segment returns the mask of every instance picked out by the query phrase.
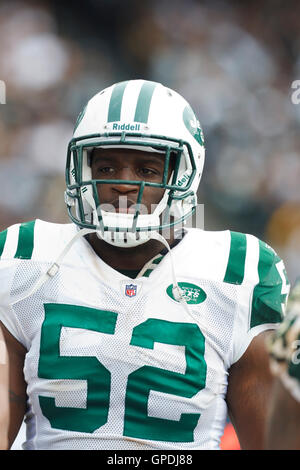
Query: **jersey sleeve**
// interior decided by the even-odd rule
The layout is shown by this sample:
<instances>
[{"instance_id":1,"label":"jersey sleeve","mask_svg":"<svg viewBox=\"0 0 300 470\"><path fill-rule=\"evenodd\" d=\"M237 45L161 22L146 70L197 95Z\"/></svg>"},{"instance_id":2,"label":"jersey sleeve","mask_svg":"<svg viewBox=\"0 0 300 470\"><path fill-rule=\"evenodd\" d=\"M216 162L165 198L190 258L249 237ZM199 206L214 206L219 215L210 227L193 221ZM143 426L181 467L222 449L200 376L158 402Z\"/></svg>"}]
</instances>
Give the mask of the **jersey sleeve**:
<instances>
[{"instance_id":1,"label":"jersey sleeve","mask_svg":"<svg viewBox=\"0 0 300 470\"><path fill-rule=\"evenodd\" d=\"M27 340L23 332L20 324L15 314L12 304L11 293L14 287L14 282L16 270L21 260L15 256L19 245L18 241L19 239L19 232L20 224L15 225L10 227L6 230L0 233L0 320L10 333L22 344L27 348Z\"/></svg>"},{"instance_id":2,"label":"jersey sleeve","mask_svg":"<svg viewBox=\"0 0 300 470\"><path fill-rule=\"evenodd\" d=\"M270 355L270 362L271 370L275 376L279 376L283 384L294 398L300 402L300 281L297 282L290 295L287 307L287 314L285 319L268 340L267 345Z\"/></svg>"},{"instance_id":3,"label":"jersey sleeve","mask_svg":"<svg viewBox=\"0 0 300 470\"><path fill-rule=\"evenodd\" d=\"M24 335L22 329L14 312L13 308L10 303L10 293L15 271L15 262L0 261L0 320L10 333L22 344L26 347L27 345L27 340Z\"/></svg>"},{"instance_id":4,"label":"jersey sleeve","mask_svg":"<svg viewBox=\"0 0 300 470\"><path fill-rule=\"evenodd\" d=\"M285 311L288 293L289 295L290 285L285 268L284 263L272 248L265 243L259 240L259 255L258 270L259 282L254 288L251 308L250 329L262 324L271 323L280 323L283 319Z\"/></svg>"},{"instance_id":5,"label":"jersey sleeve","mask_svg":"<svg viewBox=\"0 0 300 470\"><path fill-rule=\"evenodd\" d=\"M236 321L232 362L236 362L243 354L250 344L253 338L262 332L271 329L275 329L283 320L285 312L287 299L290 287L284 263L274 250L266 243L250 235L247 235L247 255L245 259L245 276L242 285L242 292L240 306Z\"/></svg>"}]
</instances>

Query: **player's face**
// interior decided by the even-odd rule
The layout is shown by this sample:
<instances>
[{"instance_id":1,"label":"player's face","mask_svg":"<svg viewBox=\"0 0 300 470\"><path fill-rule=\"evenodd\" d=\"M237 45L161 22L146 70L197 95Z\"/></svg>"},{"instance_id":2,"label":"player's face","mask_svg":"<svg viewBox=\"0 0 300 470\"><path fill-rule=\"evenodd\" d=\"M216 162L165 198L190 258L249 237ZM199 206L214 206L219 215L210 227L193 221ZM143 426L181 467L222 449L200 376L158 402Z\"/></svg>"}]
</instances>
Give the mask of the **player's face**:
<instances>
[{"instance_id":1,"label":"player's face","mask_svg":"<svg viewBox=\"0 0 300 470\"><path fill-rule=\"evenodd\" d=\"M142 181L157 183L162 183L164 170L164 155L153 152L142 151L130 149L113 148L109 149L93 149L91 167L93 179L98 179ZM116 212L123 212L134 213L139 192L141 186L124 183L120 184L116 183L101 184L97 185L100 203L104 210L109 210L106 206L111 204ZM144 213L151 213L163 197L164 189L145 186L143 193L141 204L143 205ZM169 178L172 171L172 161L169 170Z\"/></svg>"}]
</instances>

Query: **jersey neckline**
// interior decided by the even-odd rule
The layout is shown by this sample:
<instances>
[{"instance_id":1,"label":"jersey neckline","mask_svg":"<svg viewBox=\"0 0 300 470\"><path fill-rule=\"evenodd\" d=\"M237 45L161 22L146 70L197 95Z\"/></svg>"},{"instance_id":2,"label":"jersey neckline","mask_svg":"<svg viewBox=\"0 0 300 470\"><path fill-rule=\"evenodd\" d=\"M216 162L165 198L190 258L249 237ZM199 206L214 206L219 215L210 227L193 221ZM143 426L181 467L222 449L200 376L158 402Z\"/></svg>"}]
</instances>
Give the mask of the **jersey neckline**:
<instances>
[{"instance_id":1,"label":"jersey neckline","mask_svg":"<svg viewBox=\"0 0 300 470\"><path fill-rule=\"evenodd\" d=\"M119 280L122 281L130 279L131 280L147 280L151 275L151 277L156 273L160 272L160 267L169 261L170 254L166 248L164 248L156 255L147 262L141 270L131 270L136 272L137 276L138 277L132 278L125 273L129 270L116 270L104 261L102 259L95 251L91 245L85 237L81 237L78 241L84 251L81 256L83 262L91 268L95 275L104 279L108 282ZM184 229L184 236L180 239L176 239L171 248L173 253L177 252L182 246L182 241L187 239L188 231ZM150 264L143 274L139 275L148 263Z\"/></svg>"}]
</instances>

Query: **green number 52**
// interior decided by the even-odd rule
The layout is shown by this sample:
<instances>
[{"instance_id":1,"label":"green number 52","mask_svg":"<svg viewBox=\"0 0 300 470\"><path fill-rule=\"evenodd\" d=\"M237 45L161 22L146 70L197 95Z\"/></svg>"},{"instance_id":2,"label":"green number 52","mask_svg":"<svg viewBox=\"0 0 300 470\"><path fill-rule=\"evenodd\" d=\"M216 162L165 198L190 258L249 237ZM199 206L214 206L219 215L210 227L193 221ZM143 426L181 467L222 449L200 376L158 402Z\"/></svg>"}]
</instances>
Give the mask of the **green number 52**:
<instances>
[{"instance_id":1,"label":"green number 52","mask_svg":"<svg viewBox=\"0 0 300 470\"><path fill-rule=\"evenodd\" d=\"M197 324L172 322L151 318L133 328L130 347L141 347L153 350L155 342L173 345L185 346L186 370L184 374L146 365L129 374L126 389L123 435L130 437L171 442L193 442L193 433L199 419L200 413L182 413L179 421L148 416L148 398L151 390L186 398L191 398L205 387L207 366L204 359L205 339ZM54 396L39 396L39 402L43 415L49 420L52 427L72 431L92 433L107 422L108 417L111 382L111 372L94 356L61 356L60 351L60 336L63 327L86 329L112 335L115 333L117 313L85 307L62 304L45 304L45 317L41 331L40 356L38 368L38 377L60 381L69 380L85 380L87 384L86 408L56 406ZM59 396L59 386L55 394Z\"/></svg>"}]
</instances>

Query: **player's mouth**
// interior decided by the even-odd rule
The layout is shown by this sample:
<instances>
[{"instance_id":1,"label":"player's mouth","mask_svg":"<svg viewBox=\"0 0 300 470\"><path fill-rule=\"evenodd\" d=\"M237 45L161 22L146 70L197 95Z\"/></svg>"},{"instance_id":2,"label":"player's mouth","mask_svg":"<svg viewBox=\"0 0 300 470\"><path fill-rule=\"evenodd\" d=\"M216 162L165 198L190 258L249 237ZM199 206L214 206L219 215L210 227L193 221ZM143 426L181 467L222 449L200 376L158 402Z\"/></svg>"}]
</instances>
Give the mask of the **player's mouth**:
<instances>
[{"instance_id":1,"label":"player's mouth","mask_svg":"<svg viewBox=\"0 0 300 470\"><path fill-rule=\"evenodd\" d=\"M119 198L114 200L110 203L114 208L115 212L120 213L124 213L133 214L136 212L137 206L136 201L133 201L129 199L125 196L120 196Z\"/></svg>"}]
</instances>

